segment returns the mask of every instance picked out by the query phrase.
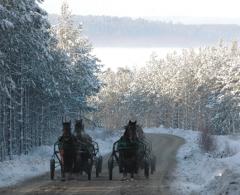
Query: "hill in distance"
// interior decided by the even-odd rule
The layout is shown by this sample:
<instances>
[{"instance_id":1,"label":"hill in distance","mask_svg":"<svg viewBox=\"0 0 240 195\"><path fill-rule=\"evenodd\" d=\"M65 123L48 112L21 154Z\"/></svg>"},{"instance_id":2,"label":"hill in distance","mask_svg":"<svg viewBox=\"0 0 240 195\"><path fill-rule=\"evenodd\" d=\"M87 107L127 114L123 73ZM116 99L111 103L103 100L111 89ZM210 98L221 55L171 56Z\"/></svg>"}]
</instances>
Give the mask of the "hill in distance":
<instances>
[{"instance_id":1,"label":"hill in distance","mask_svg":"<svg viewBox=\"0 0 240 195\"><path fill-rule=\"evenodd\" d=\"M78 25L82 24L83 26L84 34L88 37L95 47L195 47L215 44L222 40L229 42L237 40L240 40L240 26L233 24L186 24L166 22L157 21L142 19L134 19L126 17L95 16L87 16L73 15L74 24ZM49 15L49 20L52 25L56 25L58 22L58 15Z\"/></svg>"}]
</instances>

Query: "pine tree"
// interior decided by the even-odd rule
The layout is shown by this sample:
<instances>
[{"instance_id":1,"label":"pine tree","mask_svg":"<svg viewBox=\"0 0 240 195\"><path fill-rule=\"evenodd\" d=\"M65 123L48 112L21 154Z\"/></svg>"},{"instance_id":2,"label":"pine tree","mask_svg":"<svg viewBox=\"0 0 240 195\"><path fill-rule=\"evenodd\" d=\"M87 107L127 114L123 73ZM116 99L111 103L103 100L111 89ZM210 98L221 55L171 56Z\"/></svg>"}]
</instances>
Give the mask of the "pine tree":
<instances>
[{"instance_id":1,"label":"pine tree","mask_svg":"<svg viewBox=\"0 0 240 195\"><path fill-rule=\"evenodd\" d=\"M68 5L65 0L62 5L61 12L61 16L59 20L59 24L54 28L55 33L58 40L58 48L62 50L66 53L69 58L69 67L71 83L68 88L67 92L70 99L68 108L71 108L71 110L66 110L66 112L78 113L80 111L86 111L90 109L87 104L87 99L88 97L96 94L99 90L101 86L97 76L100 71L99 61L96 57L91 54L92 48L91 44L85 36L83 36L82 30L82 26L74 26L71 13Z\"/></svg>"}]
</instances>

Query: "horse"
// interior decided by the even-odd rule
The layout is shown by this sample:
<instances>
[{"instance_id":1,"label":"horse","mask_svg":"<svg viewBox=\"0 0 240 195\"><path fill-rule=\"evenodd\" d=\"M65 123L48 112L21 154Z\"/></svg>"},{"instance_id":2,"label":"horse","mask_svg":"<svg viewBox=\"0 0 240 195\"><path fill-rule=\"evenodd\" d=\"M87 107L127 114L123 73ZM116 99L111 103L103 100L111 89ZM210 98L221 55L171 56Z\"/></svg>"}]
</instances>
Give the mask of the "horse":
<instances>
[{"instance_id":1,"label":"horse","mask_svg":"<svg viewBox=\"0 0 240 195\"><path fill-rule=\"evenodd\" d=\"M85 132L84 127L83 121L81 118L80 120L76 120L75 123L75 134L78 140L79 139L81 141L86 143L87 144L91 144L92 142L92 138Z\"/></svg>"},{"instance_id":2,"label":"horse","mask_svg":"<svg viewBox=\"0 0 240 195\"><path fill-rule=\"evenodd\" d=\"M71 121L67 122L64 122L62 123L63 127L63 131L62 136L60 136L58 140L58 144L61 160L62 179L65 180L65 173L71 173L73 172L76 153L75 146L76 142L76 138L71 132Z\"/></svg>"},{"instance_id":3,"label":"horse","mask_svg":"<svg viewBox=\"0 0 240 195\"><path fill-rule=\"evenodd\" d=\"M138 173L139 169L143 169L145 177L148 178L149 176L150 165L152 174L155 169L155 165L156 163L154 159L156 157L152 153L151 143L148 142L146 137L141 126L137 125L137 121L132 122L131 119L125 127L125 130L122 136L113 145L113 150L111 155L109 158L108 163L109 175L109 179L112 180L112 175L114 166L114 162L118 162L117 163L119 167L119 172L124 174L122 180L127 180L127 173L131 173L131 179L133 179L135 173Z\"/></svg>"},{"instance_id":4,"label":"horse","mask_svg":"<svg viewBox=\"0 0 240 195\"><path fill-rule=\"evenodd\" d=\"M75 123L75 132L77 136L81 136L81 135L84 131L84 126L83 121L81 118L80 120L76 120Z\"/></svg>"},{"instance_id":5,"label":"horse","mask_svg":"<svg viewBox=\"0 0 240 195\"><path fill-rule=\"evenodd\" d=\"M125 131L123 135L120 139L119 146L118 144L119 151L120 169L122 173L123 171L123 179L125 179L127 175L128 171L131 175L131 179L132 178L134 177L134 173L136 173L138 168L137 163L138 165L137 161L138 157L137 158L138 152L138 147L137 128L137 122L132 122L131 119L126 127L125 125Z\"/></svg>"},{"instance_id":6,"label":"horse","mask_svg":"<svg viewBox=\"0 0 240 195\"><path fill-rule=\"evenodd\" d=\"M94 147L92 138L87 134L85 133L83 121L82 119L75 121L75 126L76 144L76 155L75 170L73 170L77 173L82 173L82 171L84 171L88 174L90 174L89 169L92 165L93 155L95 151ZM91 159L91 162L89 162L89 159Z\"/></svg>"}]
</instances>

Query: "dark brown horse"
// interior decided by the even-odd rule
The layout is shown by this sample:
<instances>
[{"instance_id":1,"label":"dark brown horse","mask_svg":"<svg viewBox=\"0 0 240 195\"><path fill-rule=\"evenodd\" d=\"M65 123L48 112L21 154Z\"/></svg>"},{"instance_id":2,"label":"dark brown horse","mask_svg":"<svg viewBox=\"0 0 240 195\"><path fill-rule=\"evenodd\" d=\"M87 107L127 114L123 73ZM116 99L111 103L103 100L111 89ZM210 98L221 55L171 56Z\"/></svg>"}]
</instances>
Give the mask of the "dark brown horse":
<instances>
[{"instance_id":1,"label":"dark brown horse","mask_svg":"<svg viewBox=\"0 0 240 195\"><path fill-rule=\"evenodd\" d=\"M67 172L72 173L74 167L75 155L75 146L76 140L75 136L71 133L71 121L67 122L63 122L63 132L58 141L59 141L59 150L61 158L62 170L62 176L64 179L66 171Z\"/></svg>"},{"instance_id":2,"label":"dark brown horse","mask_svg":"<svg viewBox=\"0 0 240 195\"><path fill-rule=\"evenodd\" d=\"M80 120L76 120L75 125L75 132L77 136L79 135L80 136L84 131L84 126L83 121L81 118Z\"/></svg>"},{"instance_id":3,"label":"dark brown horse","mask_svg":"<svg viewBox=\"0 0 240 195\"><path fill-rule=\"evenodd\" d=\"M123 179L125 179L127 175L127 173L131 173L131 179L137 171L138 166L137 165L137 160L138 144L138 140L136 130L137 132L137 122L132 122L131 119L126 127L125 125L125 131L123 136L121 137L120 142L119 153L120 169L123 173ZM120 145L123 144L122 146Z\"/></svg>"},{"instance_id":4,"label":"dark brown horse","mask_svg":"<svg viewBox=\"0 0 240 195\"><path fill-rule=\"evenodd\" d=\"M78 140L88 143L86 144L91 144L92 142L92 138L85 132L84 127L83 121L81 118L80 120L76 120L75 127L75 132L77 139L80 139Z\"/></svg>"},{"instance_id":5,"label":"dark brown horse","mask_svg":"<svg viewBox=\"0 0 240 195\"><path fill-rule=\"evenodd\" d=\"M94 146L92 142L92 138L85 132L84 127L83 121L81 118L80 120L76 120L75 125L75 133L77 142L76 143L76 155L75 172L77 173L81 173L84 171L90 176L92 164L93 162ZM90 160L91 162L91 163L89 162Z\"/></svg>"}]
</instances>

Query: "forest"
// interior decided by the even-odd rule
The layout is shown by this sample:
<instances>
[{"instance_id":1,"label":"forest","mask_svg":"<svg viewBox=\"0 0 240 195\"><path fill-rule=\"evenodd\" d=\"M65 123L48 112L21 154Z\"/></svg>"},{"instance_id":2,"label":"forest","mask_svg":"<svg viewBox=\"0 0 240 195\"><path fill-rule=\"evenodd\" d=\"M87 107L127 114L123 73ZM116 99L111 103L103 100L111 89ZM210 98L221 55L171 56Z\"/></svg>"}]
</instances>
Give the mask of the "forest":
<instances>
[{"instance_id":1,"label":"forest","mask_svg":"<svg viewBox=\"0 0 240 195\"><path fill-rule=\"evenodd\" d=\"M90 43L82 34L82 29L79 27L74 27L71 21L71 16L67 4L63 5L62 10L62 15L57 26L51 27L47 19L47 13L39 7L39 4L34 0L1 0L0 3L0 161L12 158L13 155L26 154L35 146L50 144L59 136L61 129L62 116L67 115L70 117L75 117L84 112L92 109L86 103L87 97L95 94L99 91L101 84L97 76L101 66L98 59L91 54L92 47Z\"/></svg>"},{"instance_id":2,"label":"forest","mask_svg":"<svg viewBox=\"0 0 240 195\"><path fill-rule=\"evenodd\" d=\"M181 55L175 52L171 53L164 59L159 58L157 54L153 53L146 66L138 70L132 70L125 68L121 68L116 72L109 69L101 74L100 78L106 84L97 96L91 100L99 111L94 113L94 120L99 121L101 125L110 129L117 129L123 127L125 121L129 118L136 120L145 127L156 127L163 126L169 128L175 128L196 130L209 129L212 134L233 134L239 132L240 128L240 49L237 42L227 45L221 42L218 45L196 49L183 49Z\"/></svg>"}]
</instances>

